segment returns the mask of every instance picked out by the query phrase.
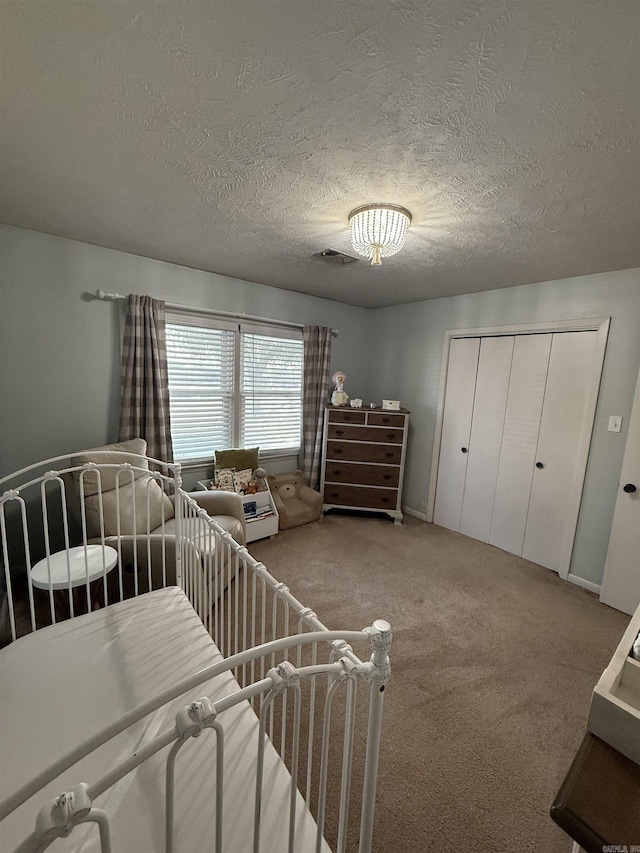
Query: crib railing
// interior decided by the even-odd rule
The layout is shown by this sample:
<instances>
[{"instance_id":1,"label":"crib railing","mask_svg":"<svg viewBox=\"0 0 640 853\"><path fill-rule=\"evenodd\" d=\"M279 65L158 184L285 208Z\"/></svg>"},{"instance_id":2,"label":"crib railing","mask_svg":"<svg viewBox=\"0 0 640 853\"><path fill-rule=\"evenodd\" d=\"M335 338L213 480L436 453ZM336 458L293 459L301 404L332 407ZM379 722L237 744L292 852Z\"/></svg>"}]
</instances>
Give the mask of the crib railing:
<instances>
[{"instance_id":1,"label":"crib railing","mask_svg":"<svg viewBox=\"0 0 640 853\"><path fill-rule=\"evenodd\" d=\"M182 558L183 588L221 652L227 659L243 661L234 665L234 675L242 688L265 678L267 671L276 666L276 653L246 659L238 657L258 644L269 644L295 633L305 638L312 631L312 639L283 649L284 660L288 661L289 648L295 652L292 664L297 668L316 667L322 650L329 641L331 662L339 660L360 674L363 663L344 638L334 638L312 609L304 605L255 558L222 530L216 530L222 544L203 565L188 543L201 540L219 526L187 494L180 496L184 503L185 547ZM299 788L320 824L324 824L329 764L333 763L332 773L351 780L352 742L354 720L358 719L362 727L369 713L369 735L363 787L346 788L334 810L339 810L340 819L334 833L337 851L344 851L349 794L363 806L361 851L371 844L383 691L389 672L388 667L384 678L378 677L370 688L365 707L361 711L357 698L356 680L350 680L345 690L338 690L338 683L314 678L302 682L300 689L304 691L307 711L302 724L297 761L293 762L288 736L295 710L289 706L288 691L284 692L279 703L272 702L265 713L263 694L253 700L256 713L267 715L265 722L267 734L298 783ZM330 742L328 734L332 725L332 711L339 704L339 708L333 717L340 719L342 737ZM385 643L392 638L388 632Z\"/></svg>"},{"instance_id":2,"label":"crib railing","mask_svg":"<svg viewBox=\"0 0 640 853\"><path fill-rule=\"evenodd\" d=\"M288 853L296 852L297 767L300 755L303 693L300 685L326 679L329 685L323 704L322 756L320 766L322 784L318 792L318 813L316 817L316 849L320 850L325 828L325 812L328 790L328 761L333 699L340 690L346 691L348 712L344 722L345 769L339 778L340 811L337 852L346 851L354 732L356 722L354 697L358 677L362 677L371 683L373 692L379 696L388 674L389 625L383 621L361 631L335 631L313 632L272 641L263 646L240 653L180 681L143 705L133 710L42 772L28 784L0 804L0 822L62 773L109 740L179 696L218 676L256 660L318 644L350 647L349 643L368 642L372 650L371 660L355 664L350 656L310 666L296 667L286 660L266 671L264 678L220 698L199 697L176 713L175 724L138 747L135 752L93 782L82 781L43 806L37 816L34 830L16 849L16 853L33 853L44 850L58 838L67 837L77 825L93 821L98 825L101 853L111 853L111 824L106 812L94 806L94 801L123 778L164 749L169 748L165 761L165 841L167 853L174 850L175 761L178 753L187 741L209 728L216 732L214 841L206 848L222 853L223 847L225 787L224 771L225 712L242 702L259 698L260 706L253 808L253 852L260 853L262 804L265 787L264 766L268 715L274 704L288 693L293 695L294 715L289 742L293 769L290 782L288 824ZM362 803L361 827L358 851L366 853L371 849L373 809L370 799L375 796L375 779L381 707L381 698L372 704L368 730L369 763L364 784L368 789ZM203 737L200 748L211 749Z\"/></svg>"},{"instance_id":3,"label":"crib railing","mask_svg":"<svg viewBox=\"0 0 640 853\"><path fill-rule=\"evenodd\" d=\"M77 464L67 456L56 457L23 469L0 480L0 549L3 569L0 586L0 644L5 644L24 634L90 610L156 588L180 583L180 558L187 546L179 538L180 519L175 507L181 507L180 465L168 465L158 460L143 460L135 454L102 452L99 466L92 462ZM210 535L220 538L218 529Z\"/></svg>"},{"instance_id":4,"label":"crib railing","mask_svg":"<svg viewBox=\"0 0 640 853\"><path fill-rule=\"evenodd\" d=\"M302 603L181 488L180 466L135 457L124 463L120 452L113 462L73 464L68 457L57 457L0 480L0 540L11 639L82 612L174 583L183 589L260 718L262 727L287 767L321 829L340 853L345 852L349 809L361 809L360 852L366 853L371 846L384 686L389 675L388 652L391 635L386 622L356 635L329 631L313 610ZM360 783L353 784L354 727L368 731L363 755L359 755ZM371 660L364 663L350 646L351 639L370 636L375 647ZM173 518L153 517L159 491L173 503ZM106 525L105 498L107 480L114 488L109 496L116 509L116 527ZM365 703L357 700L358 675L369 682ZM338 818L326 819L330 797L338 797L330 812ZM339 721L341 737L331 736L331 730ZM175 696L189 688L180 685ZM68 465L53 468L63 459ZM284 688L282 680L292 674Z\"/></svg>"}]
</instances>

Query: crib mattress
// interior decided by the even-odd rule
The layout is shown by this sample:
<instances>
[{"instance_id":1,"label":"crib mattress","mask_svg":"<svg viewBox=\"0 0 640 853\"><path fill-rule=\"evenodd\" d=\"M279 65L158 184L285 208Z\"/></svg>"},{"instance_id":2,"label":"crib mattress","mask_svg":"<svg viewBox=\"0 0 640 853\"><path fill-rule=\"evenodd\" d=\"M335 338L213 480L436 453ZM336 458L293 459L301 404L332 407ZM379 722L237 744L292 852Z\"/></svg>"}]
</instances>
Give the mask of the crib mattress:
<instances>
[{"instance_id":1,"label":"crib mattress","mask_svg":"<svg viewBox=\"0 0 640 853\"><path fill-rule=\"evenodd\" d=\"M153 592L27 635L0 651L0 795L3 799L48 765L125 713L185 677L223 658L182 591L175 587ZM33 829L39 806L82 781L91 783L150 738L173 724L176 711L192 700L205 695L215 700L240 688L231 673L224 673L172 702L119 735L61 775L0 824L0 850L13 850ZM152 853L164 851L164 776L166 749L162 751L94 801L110 815L113 850ZM253 811L258 720L250 705L244 701L221 716L225 731L224 850L230 853L250 853L253 849ZM211 851L215 811L215 734L207 730L187 743L178 755L176 770L176 850ZM265 754L265 781L262 811L261 852L278 853L287 849L290 774L269 742ZM315 851L316 824L298 793L296 851ZM58 842L61 850L92 852L99 849L95 824L78 826L67 840ZM322 852L331 853L323 840Z\"/></svg>"}]
</instances>

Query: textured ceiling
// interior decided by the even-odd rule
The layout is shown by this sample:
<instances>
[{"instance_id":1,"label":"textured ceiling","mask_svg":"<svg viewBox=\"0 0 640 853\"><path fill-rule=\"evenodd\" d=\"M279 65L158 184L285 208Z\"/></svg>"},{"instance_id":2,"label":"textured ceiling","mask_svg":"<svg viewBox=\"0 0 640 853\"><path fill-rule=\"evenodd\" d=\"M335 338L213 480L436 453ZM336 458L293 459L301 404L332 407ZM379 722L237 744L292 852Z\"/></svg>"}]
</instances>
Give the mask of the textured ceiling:
<instances>
[{"instance_id":1,"label":"textured ceiling","mask_svg":"<svg viewBox=\"0 0 640 853\"><path fill-rule=\"evenodd\" d=\"M102 0L0 2L2 70L2 182L0 221L159 259L367 307L380 306L640 265L639 66L640 4L635 0L214 0ZM328 247L352 254L346 218L353 207L373 201L389 201L407 207L414 216L404 251L373 269L365 260L342 267L312 257Z\"/></svg>"}]
</instances>

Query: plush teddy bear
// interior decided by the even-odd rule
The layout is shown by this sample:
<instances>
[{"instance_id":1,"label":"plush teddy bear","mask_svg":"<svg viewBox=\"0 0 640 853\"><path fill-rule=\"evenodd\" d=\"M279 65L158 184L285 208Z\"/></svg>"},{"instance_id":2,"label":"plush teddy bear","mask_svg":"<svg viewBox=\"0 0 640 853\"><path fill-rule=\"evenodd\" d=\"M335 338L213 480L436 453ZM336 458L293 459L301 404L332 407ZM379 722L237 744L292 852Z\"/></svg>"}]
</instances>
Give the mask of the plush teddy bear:
<instances>
[{"instance_id":1,"label":"plush teddy bear","mask_svg":"<svg viewBox=\"0 0 640 853\"><path fill-rule=\"evenodd\" d=\"M297 470L293 472L268 476L269 485L279 516L279 529L281 530L301 525L319 519L322 513L323 498L321 494L308 486L301 471Z\"/></svg>"}]
</instances>

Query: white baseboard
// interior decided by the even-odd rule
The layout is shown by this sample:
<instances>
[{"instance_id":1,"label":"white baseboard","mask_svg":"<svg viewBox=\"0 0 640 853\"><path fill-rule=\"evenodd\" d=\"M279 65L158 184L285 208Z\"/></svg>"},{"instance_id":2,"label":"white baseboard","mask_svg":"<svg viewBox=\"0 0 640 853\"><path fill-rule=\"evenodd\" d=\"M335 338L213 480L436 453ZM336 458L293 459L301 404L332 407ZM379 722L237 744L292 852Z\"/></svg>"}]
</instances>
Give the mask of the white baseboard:
<instances>
[{"instance_id":1,"label":"white baseboard","mask_svg":"<svg viewBox=\"0 0 640 853\"><path fill-rule=\"evenodd\" d=\"M570 582L576 585L586 589L594 593L599 595L601 590L601 586L572 574L568 574L567 579Z\"/></svg>"},{"instance_id":2,"label":"white baseboard","mask_svg":"<svg viewBox=\"0 0 640 853\"><path fill-rule=\"evenodd\" d=\"M402 512L407 515L417 518L426 522L429 521L425 513L419 512L408 507L402 505Z\"/></svg>"}]
</instances>

